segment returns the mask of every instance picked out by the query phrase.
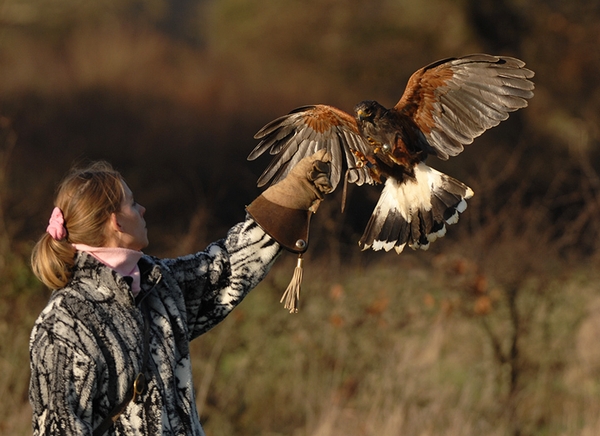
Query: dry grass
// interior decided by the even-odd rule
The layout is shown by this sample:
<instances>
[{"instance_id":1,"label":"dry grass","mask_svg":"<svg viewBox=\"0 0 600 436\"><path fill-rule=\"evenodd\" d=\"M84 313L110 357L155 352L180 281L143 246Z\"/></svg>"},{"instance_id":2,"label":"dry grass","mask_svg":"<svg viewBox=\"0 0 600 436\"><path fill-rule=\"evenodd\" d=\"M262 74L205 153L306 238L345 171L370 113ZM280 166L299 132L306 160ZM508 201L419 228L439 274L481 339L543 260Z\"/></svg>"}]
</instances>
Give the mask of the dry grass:
<instances>
[{"instance_id":1,"label":"dry grass","mask_svg":"<svg viewBox=\"0 0 600 436\"><path fill-rule=\"evenodd\" d=\"M49 296L35 280L22 258L7 257L4 253L0 276L0 412L0 434L13 435L17 436L31 434L31 409L28 402L29 364L28 344L29 340L29 333L37 316L44 306Z\"/></svg>"},{"instance_id":2,"label":"dry grass","mask_svg":"<svg viewBox=\"0 0 600 436\"><path fill-rule=\"evenodd\" d=\"M522 354L518 386L511 392L509 364L500 362L482 321L488 321L494 333L504 339L509 339L511 326L500 290L490 290L491 305L485 312L463 289L471 280L457 263L432 254L408 253L403 257L369 266L357 266L334 274L308 261L300 313L291 316L277 303L293 266L288 257L224 323L194 343L192 349L199 408L207 433L211 435L449 435L593 435L600 427L598 411L600 354L596 352L600 319L600 297L594 283L597 278L588 270L563 271L560 279L548 280L544 294L533 293L535 277L525 281L519 304L529 322L518 338ZM0 381L2 434L29 434L31 412L27 403L28 366L27 343L29 330L47 295L34 292L3 296L0 328Z\"/></svg>"},{"instance_id":3,"label":"dry grass","mask_svg":"<svg viewBox=\"0 0 600 436\"><path fill-rule=\"evenodd\" d=\"M596 412L599 385L595 379L600 359L593 351L597 337L594 327L600 318L597 308L587 309L599 299L590 277L571 270L566 278L547 281L548 290L538 295L527 279L519 299L519 310L526 310L527 328L517 334L521 355L517 363L518 384L511 388L511 363L499 361L487 330L481 324L486 321L505 347L512 327L500 290L490 290L492 302L484 312L477 300L456 287L457 281L467 285L466 277L439 266L440 255L423 262L408 254L407 259L363 269L353 268L334 275L309 265L301 312L291 316L277 304L278 291L285 287L286 267L276 271L270 282L262 284L223 325L193 345L197 381L209 374L208 395L199 397L199 405L208 434L279 435L496 435L530 434L561 435L593 434L599 423Z\"/></svg>"}]
</instances>

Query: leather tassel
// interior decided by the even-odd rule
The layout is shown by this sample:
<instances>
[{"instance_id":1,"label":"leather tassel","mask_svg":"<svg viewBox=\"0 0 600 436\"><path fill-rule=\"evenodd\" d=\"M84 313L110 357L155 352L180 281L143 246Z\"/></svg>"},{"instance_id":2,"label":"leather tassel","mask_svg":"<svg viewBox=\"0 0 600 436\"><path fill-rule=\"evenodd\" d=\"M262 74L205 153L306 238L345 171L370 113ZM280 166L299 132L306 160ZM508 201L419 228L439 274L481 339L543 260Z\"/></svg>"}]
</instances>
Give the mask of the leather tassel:
<instances>
[{"instance_id":1,"label":"leather tassel","mask_svg":"<svg viewBox=\"0 0 600 436\"><path fill-rule=\"evenodd\" d=\"M289 310L290 313L297 313L298 309L301 285L303 277L303 261L302 254L299 254L298 258L297 265L294 270L293 276L289 284L280 301L280 303L284 303L284 308Z\"/></svg>"}]
</instances>

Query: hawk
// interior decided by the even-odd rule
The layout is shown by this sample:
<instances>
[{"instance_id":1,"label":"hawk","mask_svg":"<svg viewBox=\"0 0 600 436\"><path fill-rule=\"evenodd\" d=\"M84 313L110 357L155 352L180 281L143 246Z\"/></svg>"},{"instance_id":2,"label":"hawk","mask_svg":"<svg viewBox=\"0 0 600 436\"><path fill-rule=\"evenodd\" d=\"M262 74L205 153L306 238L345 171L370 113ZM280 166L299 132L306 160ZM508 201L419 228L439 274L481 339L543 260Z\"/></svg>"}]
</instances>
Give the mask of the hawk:
<instances>
[{"instance_id":1,"label":"hawk","mask_svg":"<svg viewBox=\"0 0 600 436\"><path fill-rule=\"evenodd\" d=\"M429 155L445 160L462 152L464 148L485 131L507 119L510 112L526 107L533 94L534 84L530 80L534 75L521 60L510 57L475 54L462 57L443 59L421 68L411 76L402 96L396 105L389 109L374 101L362 101L354 107L354 116L334 107L321 104L300 107L264 126L254 137L260 141L247 158L252 161L267 151L274 157L257 182L259 187L279 181L303 158L325 147L331 156L331 182L334 189L340 182L342 169L346 167L345 182L358 185L386 183L359 243L360 248L400 252L406 247L427 249L432 241L445 234L447 225L456 223L460 214L466 209L466 201L473 196L473 191L463 183L426 165L425 161Z\"/></svg>"}]
</instances>

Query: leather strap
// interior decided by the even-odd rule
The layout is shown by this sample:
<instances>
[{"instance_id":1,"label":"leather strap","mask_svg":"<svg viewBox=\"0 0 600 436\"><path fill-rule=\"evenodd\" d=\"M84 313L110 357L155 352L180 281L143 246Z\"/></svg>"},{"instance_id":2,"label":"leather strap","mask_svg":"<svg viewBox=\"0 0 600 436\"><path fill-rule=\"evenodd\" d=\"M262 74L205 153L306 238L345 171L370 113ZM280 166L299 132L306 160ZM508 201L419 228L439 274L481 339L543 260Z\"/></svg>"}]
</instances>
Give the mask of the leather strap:
<instances>
[{"instance_id":1,"label":"leather strap","mask_svg":"<svg viewBox=\"0 0 600 436\"><path fill-rule=\"evenodd\" d=\"M118 404L96 428L93 432L93 436L103 436L109 428L113 425L126 408L131 401L135 401L139 395L145 391L147 383L146 376L146 372L148 364L149 354L150 319L149 310L143 300L140 304L142 309L144 321L144 351L141 372L137 374L135 379L126 394L122 402Z\"/></svg>"}]
</instances>

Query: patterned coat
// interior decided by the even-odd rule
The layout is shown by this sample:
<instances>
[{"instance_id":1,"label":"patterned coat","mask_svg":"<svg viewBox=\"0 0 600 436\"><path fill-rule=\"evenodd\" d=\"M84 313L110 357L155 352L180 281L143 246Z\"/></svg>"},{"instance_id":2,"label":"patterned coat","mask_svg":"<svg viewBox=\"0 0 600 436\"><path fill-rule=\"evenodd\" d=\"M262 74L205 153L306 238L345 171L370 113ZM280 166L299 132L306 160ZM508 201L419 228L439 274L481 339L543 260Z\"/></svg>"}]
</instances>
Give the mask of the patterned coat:
<instances>
[{"instance_id":1,"label":"patterned coat","mask_svg":"<svg viewBox=\"0 0 600 436\"><path fill-rule=\"evenodd\" d=\"M67 286L54 292L47 306L40 315L32 331L30 343L31 368L30 399L33 409L33 435L90 435L110 411L123 400L142 364L144 349L144 318L139 306L141 299L149 308L151 323L147 389L135 403L131 402L106 435L204 435L196 408L189 349L189 341L204 333L222 320L267 273L280 250L280 246L250 218L230 229L226 238L212 244L203 252L174 259L161 260L145 255L140 261L142 291L135 300L131 294L128 280L85 253L77 253L73 278Z\"/></svg>"}]
</instances>

